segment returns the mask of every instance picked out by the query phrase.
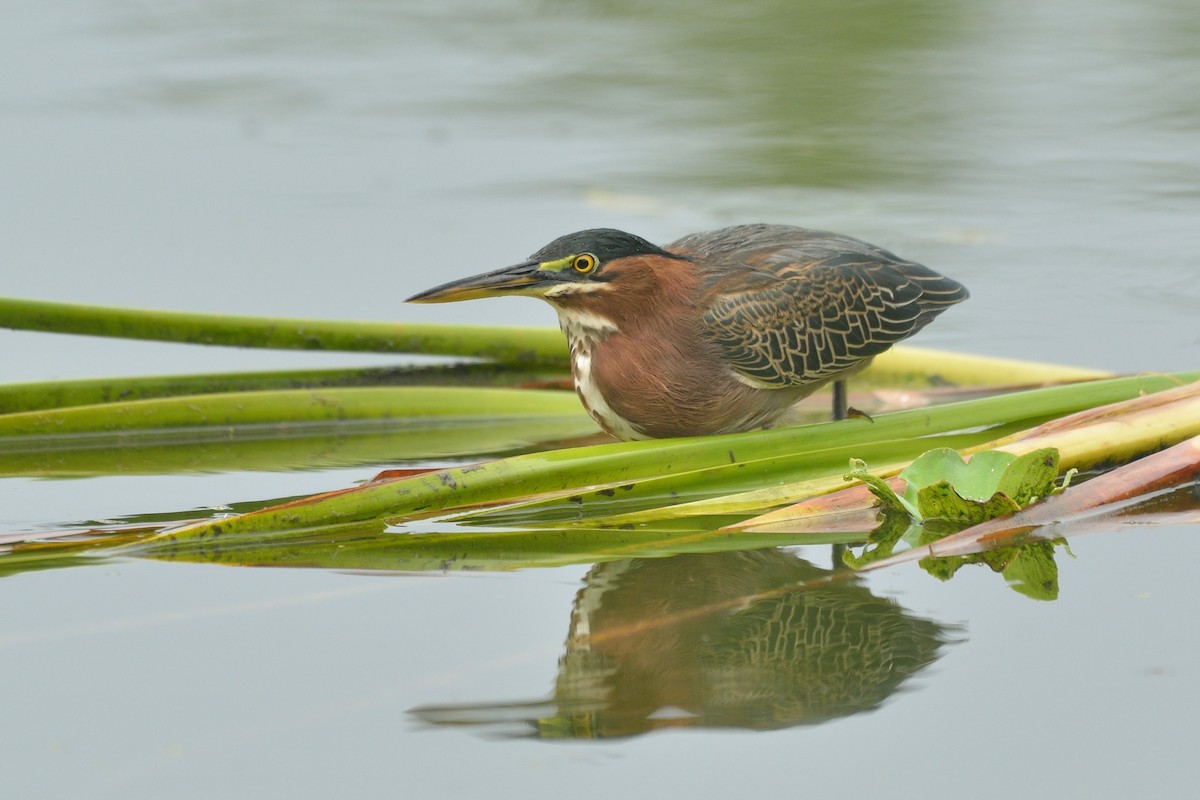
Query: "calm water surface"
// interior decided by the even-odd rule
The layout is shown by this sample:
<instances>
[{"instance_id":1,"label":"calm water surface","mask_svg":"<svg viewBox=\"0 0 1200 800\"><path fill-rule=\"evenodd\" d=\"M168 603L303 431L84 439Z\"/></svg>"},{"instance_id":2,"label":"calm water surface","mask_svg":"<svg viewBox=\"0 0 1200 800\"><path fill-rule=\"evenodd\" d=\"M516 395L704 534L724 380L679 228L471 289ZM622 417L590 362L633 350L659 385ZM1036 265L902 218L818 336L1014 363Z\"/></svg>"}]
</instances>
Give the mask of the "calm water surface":
<instances>
[{"instance_id":1,"label":"calm water surface","mask_svg":"<svg viewBox=\"0 0 1200 800\"><path fill-rule=\"evenodd\" d=\"M554 323L550 309L520 299L447 307L402 307L399 299L441 281L514 262L566 230L613 225L662 242L703 228L762 219L833 229L877 242L966 282L973 298L920 336L930 346L1128 371L1196 369L1200 342L1200 17L1193 2L889 2L609 3L459 0L442 4L12 1L0 34L0 257L3 295L187 310L361 319ZM695 797L812 792L828 796L1175 797L1190 793L1200 654L1188 612L1200 599L1190 565L1200 554L1195 523L1082 537L1059 557L1061 597L1047 604L1020 597L984 570L965 570L947 585L904 567L822 594L783 591L829 569L824 547L490 574L368 576L320 570L252 570L125 560L0 579L0 756L7 796L39 798L418 796L642 796L666 785ZM0 531L52 528L81 521L213 507L341 487L405 459L401 451L382 464L286 473L192 474L43 481L0 479ZM0 331L0 381L375 363L377 358L204 349ZM571 637L637 626L647 613L695 614L691 624L582 652ZM608 742L551 743L521 736L530 720L544 738L610 735ZM749 593L760 602L692 612ZM805 641L816 662L791 659Z\"/></svg>"}]
</instances>

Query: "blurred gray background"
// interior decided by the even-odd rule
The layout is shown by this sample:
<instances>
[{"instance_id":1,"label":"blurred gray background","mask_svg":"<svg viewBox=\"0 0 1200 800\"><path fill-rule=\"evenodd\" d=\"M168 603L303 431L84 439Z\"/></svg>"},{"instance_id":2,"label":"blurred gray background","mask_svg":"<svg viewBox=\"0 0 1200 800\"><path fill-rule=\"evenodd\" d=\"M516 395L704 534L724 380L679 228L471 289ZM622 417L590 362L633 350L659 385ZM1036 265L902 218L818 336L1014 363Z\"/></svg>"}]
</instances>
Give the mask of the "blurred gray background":
<instances>
[{"instance_id":1,"label":"blurred gray background","mask_svg":"<svg viewBox=\"0 0 1200 800\"><path fill-rule=\"evenodd\" d=\"M444 280L514 263L565 231L619 226L657 242L734 222L773 221L825 228L867 239L963 281L973 296L920 335L916 344L1129 372L1196 369L1200 338L1200 9L1194 0L922 0L691 2L452 0L441 2L5 0L0 35L0 295L86 303L279 316L554 325L552 310L530 299L407 308L402 298ZM405 713L414 705L541 698L551 687L584 567L436 580L125 562L0 579L0 760L11 797L495 797L687 795L1005 797L1174 797L1188 793L1197 706L1194 625L1195 525L1084 538L1061 561L1063 594L1055 604L1034 604L977 569L943 586L913 568L871 577L871 590L942 624L964 625L961 643L877 712L776 733L661 734L606 744L546 745L422 727ZM369 477L362 469L324 472L0 481L0 518L13 530L315 492ZM385 357L225 350L0 331L0 381L389 362Z\"/></svg>"}]
</instances>

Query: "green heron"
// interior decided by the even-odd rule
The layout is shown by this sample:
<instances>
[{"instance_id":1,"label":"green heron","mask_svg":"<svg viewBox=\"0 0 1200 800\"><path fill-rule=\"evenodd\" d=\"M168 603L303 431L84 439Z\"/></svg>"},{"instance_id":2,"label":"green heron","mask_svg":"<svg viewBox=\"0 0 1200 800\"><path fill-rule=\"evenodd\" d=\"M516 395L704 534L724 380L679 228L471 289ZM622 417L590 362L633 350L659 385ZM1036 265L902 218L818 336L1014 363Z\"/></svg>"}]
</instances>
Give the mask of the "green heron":
<instances>
[{"instance_id":1,"label":"green heron","mask_svg":"<svg viewBox=\"0 0 1200 800\"><path fill-rule=\"evenodd\" d=\"M834 418L846 417L845 380L895 343L915 334L948 307L967 298L967 289L955 281L873 245L846 236L783 225L752 224L689 235L663 248L618 229L591 229L562 236L514 266L447 283L409 298L409 302L430 303L509 295L537 296L554 306L569 343L575 388L585 408L605 431L622 440L736 432L769 426L797 401L827 383L834 382Z\"/></svg>"}]
</instances>

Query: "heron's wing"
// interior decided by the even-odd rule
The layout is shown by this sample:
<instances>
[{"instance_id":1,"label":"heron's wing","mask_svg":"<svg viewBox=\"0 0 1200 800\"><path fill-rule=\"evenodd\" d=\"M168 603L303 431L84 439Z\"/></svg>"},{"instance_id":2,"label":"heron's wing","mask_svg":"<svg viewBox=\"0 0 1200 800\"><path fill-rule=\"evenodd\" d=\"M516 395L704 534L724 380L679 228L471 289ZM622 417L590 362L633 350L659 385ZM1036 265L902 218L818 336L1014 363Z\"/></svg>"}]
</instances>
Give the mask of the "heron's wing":
<instances>
[{"instance_id":1,"label":"heron's wing","mask_svg":"<svg viewBox=\"0 0 1200 800\"><path fill-rule=\"evenodd\" d=\"M963 286L920 265L896 259L885 251L826 253L816 259L788 259L778 252L747 272L727 273L727 279L714 282L702 325L704 334L719 346L733 370L753 383L781 388L829 380L857 366L919 330L942 311L968 296Z\"/></svg>"}]
</instances>

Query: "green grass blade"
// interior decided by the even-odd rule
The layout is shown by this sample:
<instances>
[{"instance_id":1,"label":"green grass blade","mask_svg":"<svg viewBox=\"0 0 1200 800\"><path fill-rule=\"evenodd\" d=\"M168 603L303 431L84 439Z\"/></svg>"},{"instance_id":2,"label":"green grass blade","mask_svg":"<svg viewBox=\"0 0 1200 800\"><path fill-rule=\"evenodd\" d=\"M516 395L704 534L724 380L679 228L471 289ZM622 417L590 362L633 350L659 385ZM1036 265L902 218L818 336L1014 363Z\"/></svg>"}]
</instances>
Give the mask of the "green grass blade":
<instances>
[{"instance_id":1,"label":"green grass blade","mask_svg":"<svg viewBox=\"0 0 1200 800\"><path fill-rule=\"evenodd\" d=\"M887 438L879 431L894 428L909 436L922 436L994 425L999 421L1015 418L1047 418L1169 387L1195 377L1143 376L1051 388L881 416L873 423L857 420L727 436L602 445L521 456L333 493L238 517L204 522L162 535L163 540L181 543L189 540L320 527L376 519L418 518L477 504L521 500L537 494L562 492L589 486L618 484L643 478L716 466L721 464L769 457L774 453L826 448Z\"/></svg>"},{"instance_id":2,"label":"green grass blade","mask_svg":"<svg viewBox=\"0 0 1200 800\"><path fill-rule=\"evenodd\" d=\"M918 439L886 439L758 459L668 475L657 475L615 486L591 488L581 492L508 504L492 509L469 511L448 518L449 522L489 525L560 524L573 521L589 525L631 525L694 516L708 517L762 511L794 498L801 485L811 492L819 486L834 489L846 485L842 478L851 459L868 452L872 463L908 462L932 447L952 447L956 450L990 440L996 433L989 428L966 433L946 433ZM1025 429L1032 422L1020 421L1013 426Z\"/></svg>"},{"instance_id":3,"label":"green grass blade","mask_svg":"<svg viewBox=\"0 0 1200 800\"><path fill-rule=\"evenodd\" d=\"M350 322L303 319L267 318L118 308L7 298L0 298L0 326L13 329L135 339L258 348L426 354L486 358L507 363L564 366L568 357L564 340L559 331L548 328L505 328L500 336L494 327L427 324Z\"/></svg>"},{"instance_id":4,"label":"green grass blade","mask_svg":"<svg viewBox=\"0 0 1200 800\"><path fill-rule=\"evenodd\" d=\"M877 357L865 371L853 379L852 384L856 386L863 382L905 387L925 387L949 384L959 386L993 386L1049 383L1104 379L1116 376L1106 371L1030 361L957 353L912 346L907 344L894 347Z\"/></svg>"},{"instance_id":5,"label":"green grass blade","mask_svg":"<svg viewBox=\"0 0 1200 800\"><path fill-rule=\"evenodd\" d=\"M319 370L225 373L113 378L0 385L0 414L176 396L301 388L318 389L375 386L412 386L417 385L510 387L531 383L547 382L569 377L566 372L545 368L528 368L492 363L460 363L454 364Z\"/></svg>"},{"instance_id":6,"label":"green grass blade","mask_svg":"<svg viewBox=\"0 0 1200 800\"><path fill-rule=\"evenodd\" d=\"M872 462L910 460L931 447L967 447L989 439L994 435L987 429L964 434L945 434L917 439L891 438L838 446L806 449L802 452L721 464L699 469L647 477L616 486L611 485L548 498L507 504L498 508L469 511L449 518L453 522L488 525L560 524L572 521L587 525L626 525L689 515L665 510L678 505L688 505L721 499L741 501L746 493L757 491L763 486L792 485L831 475L834 485L840 484L850 458L869 452ZM694 512L707 516L731 513L728 506L714 502ZM743 502L738 502L741 511L749 512L765 506L746 508Z\"/></svg>"},{"instance_id":7,"label":"green grass blade","mask_svg":"<svg viewBox=\"0 0 1200 800\"><path fill-rule=\"evenodd\" d=\"M126 432L137 430L170 430L209 426L275 426L300 423L322 423L409 418L488 418L493 419L562 416L587 419L572 392L448 387L400 387L240 392L120 402L0 415L0 448L23 445L31 438L45 439L69 435Z\"/></svg>"},{"instance_id":8,"label":"green grass blade","mask_svg":"<svg viewBox=\"0 0 1200 800\"><path fill-rule=\"evenodd\" d=\"M283 318L268 318L121 308L0 297L0 327L45 332L258 348L405 353L487 358L504 363L566 367L568 350L561 334L553 329L400 323L352 322ZM929 386L931 375L941 382L959 385L1037 383L1106 377L1108 373L1048 364L957 354L899 345L879 357L862 375L867 380L881 379L894 385Z\"/></svg>"},{"instance_id":9,"label":"green grass blade","mask_svg":"<svg viewBox=\"0 0 1200 800\"><path fill-rule=\"evenodd\" d=\"M293 424L249 427L219 427L29 438L21 442L0 442L0 477L85 477L230 472L303 470L417 463L444 459L469 460L510 455L541 449L596 433L595 424L584 415L575 413L504 419L430 419Z\"/></svg>"}]
</instances>

